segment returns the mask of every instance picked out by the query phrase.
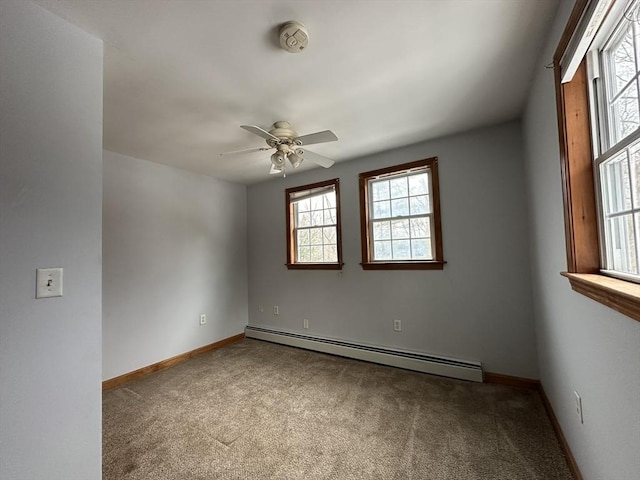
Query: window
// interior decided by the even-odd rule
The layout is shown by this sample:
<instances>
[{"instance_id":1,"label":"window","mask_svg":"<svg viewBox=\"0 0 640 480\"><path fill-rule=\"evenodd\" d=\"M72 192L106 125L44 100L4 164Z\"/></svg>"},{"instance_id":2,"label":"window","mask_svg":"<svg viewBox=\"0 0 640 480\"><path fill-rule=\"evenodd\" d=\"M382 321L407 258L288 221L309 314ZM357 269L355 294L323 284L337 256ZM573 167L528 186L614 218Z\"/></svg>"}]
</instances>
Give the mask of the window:
<instances>
[{"instance_id":1,"label":"window","mask_svg":"<svg viewBox=\"0 0 640 480\"><path fill-rule=\"evenodd\" d=\"M287 268L292 269L342 269L342 264L339 189L339 179L334 179L323 182L292 188L286 190L287 222Z\"/></svg>"},{"instance_id":2,"label":"window","mask_svg":"<svg viewBox=\"0 0 640 480\"><path fill-rule=\"evenodd\" d=\"M638 97L639 26L628 19L628 7L637 8L638 1L617 0L611 7L611 0L578 0L554 56L554 63L565 211L565 224L568 272L562 274L568 277L574 290L640 321L640 285L631 282L640 280L638 269L638 255L640 212L640 173L640 121Z\"/></svg>"},{"instance_id":3,"label":"window","mask_svg":"<svg viewBox=\"0 0 640 480\"><path fill-rule=\"evenodd\" d=\"M592 80L590 84L590 98L593 105L591 123L594 139L596 185L600 186L597 193L600 199L599 226L601 241L601 266L604 273L639 282L638 254L640 227L640 109L638 94L640 45L639 44L640 25L622 16L612 28L603 28L595 40L588 57ZM630 8L637 8L638 2L634 1Z\"/></svg>"},{"instance_id":4,"label":"window","mask_svg":"<svg viewBox=\"0 0 640 480\"><path fill-rule=\"evenodd\" d=\"M364 269L442 269L444 264L442 250L438 180L437 157L359 174L361 215L362 265Z\"/></svg>"}]
</instances>

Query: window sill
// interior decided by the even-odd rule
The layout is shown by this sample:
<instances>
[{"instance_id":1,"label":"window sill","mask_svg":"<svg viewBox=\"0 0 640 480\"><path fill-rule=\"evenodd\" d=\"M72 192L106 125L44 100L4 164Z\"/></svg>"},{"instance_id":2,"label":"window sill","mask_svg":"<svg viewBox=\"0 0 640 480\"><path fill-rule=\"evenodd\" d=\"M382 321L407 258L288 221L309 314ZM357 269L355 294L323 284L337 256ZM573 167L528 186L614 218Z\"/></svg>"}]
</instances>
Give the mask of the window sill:
<instances>
[{"instance_id":1,"label":"window sill","mask_svg":"<svg viewBox=\"0 0 640 480\"><path fill-rule=\"evenodd\" d=\"M343 263L298 263L293 264L288 262L286 265L287 269L314 270L342 270Z\"/></svg>"},{"instance_id":2,"label":"window sill","mask_svg":"<svg viewBox=\"0 0 640 480\"><path fill-rule=\"evenodd\" d=\"M640 322L640 284L622 280L597 274L582 274L563 272L561 274L569 279L573 290L613 309Z\"/></svg>"},{"instance_id":3,"label":"window sill","mask_svg":"<svg viewBox=\"0 0 640 480\"><path fill-rule=\"evenodd\" d=\"M361 263L363 270L442 270L446 262L442 261L426 261L424 262L379 262Z\"/></svg>"}]
</instances>

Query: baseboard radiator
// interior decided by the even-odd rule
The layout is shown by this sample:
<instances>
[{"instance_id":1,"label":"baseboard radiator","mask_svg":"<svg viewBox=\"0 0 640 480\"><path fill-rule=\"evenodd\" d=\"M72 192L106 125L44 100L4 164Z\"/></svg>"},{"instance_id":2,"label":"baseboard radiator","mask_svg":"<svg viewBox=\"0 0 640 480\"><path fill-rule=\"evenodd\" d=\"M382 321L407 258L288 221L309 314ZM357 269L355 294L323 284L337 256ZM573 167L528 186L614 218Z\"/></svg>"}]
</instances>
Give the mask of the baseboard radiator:
<instances>
[{"instance_id":1,"label":"baseboard radiator","mask_svg":"<svg viewBox=\"0 0 640 480\"><path fill-rule=\"evenodd\" d=\"M466 361L444 357L349 342L332 339L258 327L249 325L245 329L245 337L257 339L315 351L401 368L416 371L448 377L479 382L483 382L483 373L481 363Z\"/></svg>"}]
</instances>

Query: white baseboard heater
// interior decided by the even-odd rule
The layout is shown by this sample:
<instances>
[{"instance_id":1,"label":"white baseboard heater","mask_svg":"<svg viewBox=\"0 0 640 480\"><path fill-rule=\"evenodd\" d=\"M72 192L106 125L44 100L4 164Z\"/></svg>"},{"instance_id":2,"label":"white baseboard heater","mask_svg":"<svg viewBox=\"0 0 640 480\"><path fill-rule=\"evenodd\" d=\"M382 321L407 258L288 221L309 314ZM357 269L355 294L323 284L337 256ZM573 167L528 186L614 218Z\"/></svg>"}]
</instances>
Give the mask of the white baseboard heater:
<instances>
[{"instance_id":1,"label":"white baseboard heater","mask_svg":"<svg viewBox=\"0 0 640 480\"><path fill-rule=\"evenodd\" d=\"M419 353L349 342L338 340L264 328L250 325L244 328L246 337L341 356L426 373L466 380L479 382L483 382L483 374L481 362L473 362Z\"/></svg>"}]
</instances>

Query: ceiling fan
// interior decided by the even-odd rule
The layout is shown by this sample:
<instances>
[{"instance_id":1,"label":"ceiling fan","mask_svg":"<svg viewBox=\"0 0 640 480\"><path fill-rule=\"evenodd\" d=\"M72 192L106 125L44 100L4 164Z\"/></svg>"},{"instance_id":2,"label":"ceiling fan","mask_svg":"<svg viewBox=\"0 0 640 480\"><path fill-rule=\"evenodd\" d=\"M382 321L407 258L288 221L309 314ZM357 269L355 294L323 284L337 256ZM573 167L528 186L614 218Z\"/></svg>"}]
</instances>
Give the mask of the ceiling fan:
<instances>
[{"instance_id":1,"label":"ceiling fan","mask_svg":"<svg viewBox=\"0 0 640 480\"><path fill-rule=\"evenodd\" d=\"M300 136L293 129L289 122L283 121L276 121L269 132L257 126L241 125L242 128L265 139L268 147L262 147L221 153L220 155L240 154L259 151L276 150L271 156L271 165L270 174L285 174L287 158L293 169L297 168L306 159L325 168L331 167L335 162L326 157L302 148L302 146L337 141L337 137L332 131L328 130Z\"/></svg>"}]
</instances>

